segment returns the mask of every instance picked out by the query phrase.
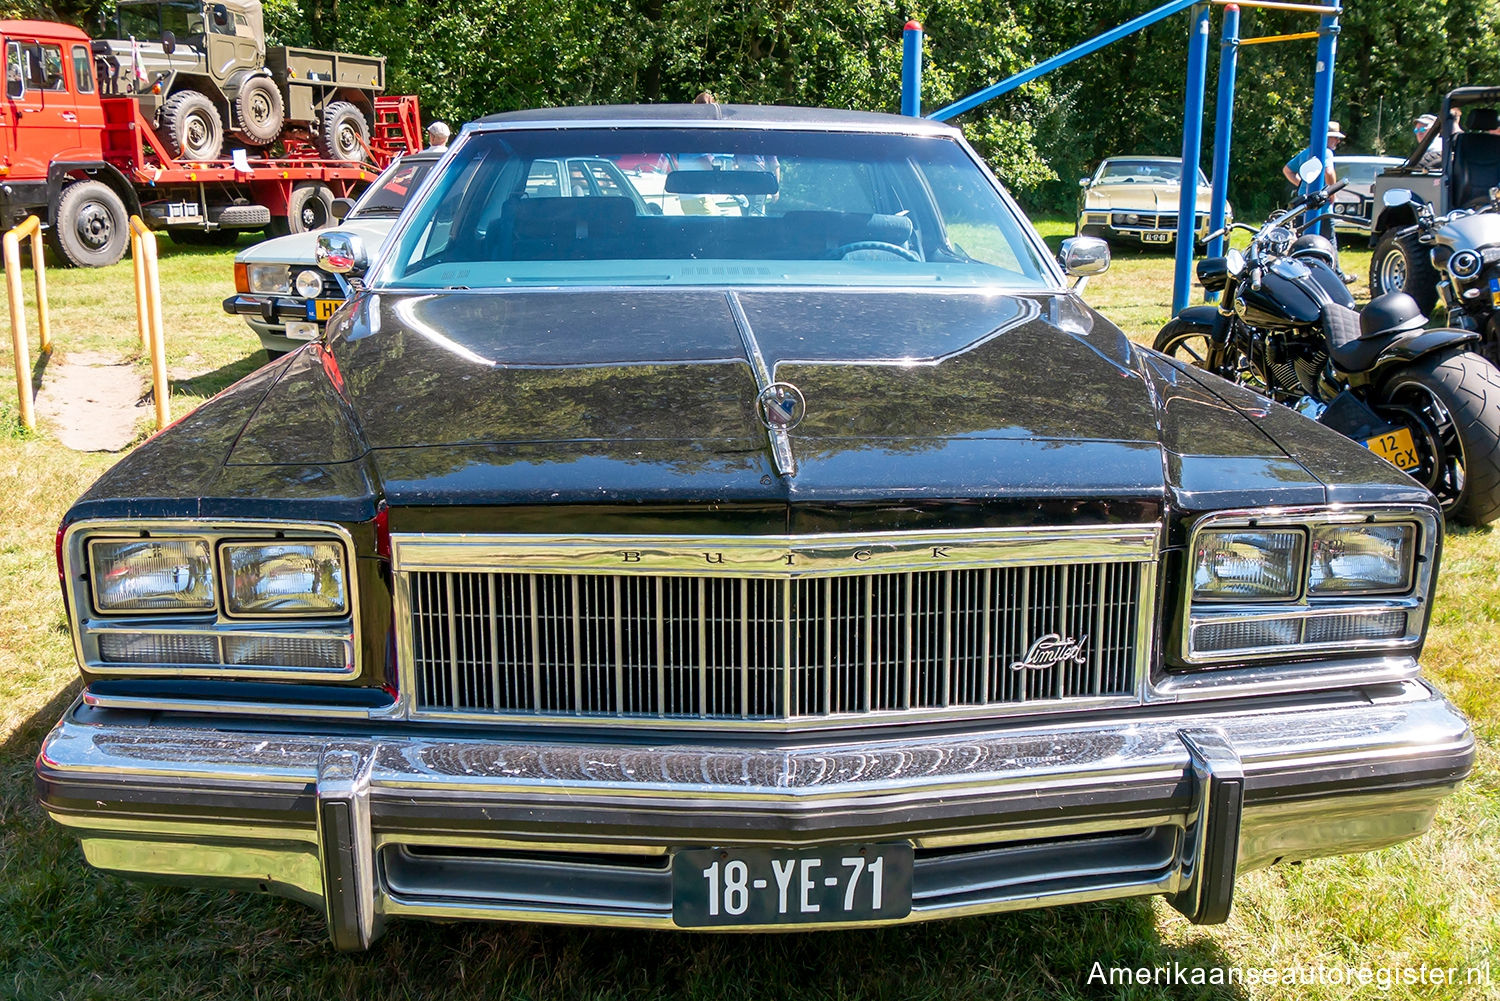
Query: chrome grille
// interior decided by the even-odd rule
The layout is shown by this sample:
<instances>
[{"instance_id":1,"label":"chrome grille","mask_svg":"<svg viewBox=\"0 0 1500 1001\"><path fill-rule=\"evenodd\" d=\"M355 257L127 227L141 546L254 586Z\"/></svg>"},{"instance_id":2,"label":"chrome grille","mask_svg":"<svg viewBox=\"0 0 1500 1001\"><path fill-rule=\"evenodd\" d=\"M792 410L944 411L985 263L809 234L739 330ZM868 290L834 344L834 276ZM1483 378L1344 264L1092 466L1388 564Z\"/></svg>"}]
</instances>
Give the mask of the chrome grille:
<instances>
[{"instance_id":1,"label":"chrome grille","mask_svg":"<svg viewBox=\"0 0 1500 1001\"><path fill-rule=\"evenodd\" d=\"M872 713L1017 706L1028 702L1130 696L1138 673L1141 583L1146 563L1106 561L803 577L443 570L416 571L405 574L410 625L409 674L418 713L789 720ZM1086 640L1080 655L1044 669L1018 668L1036 641L1051 634Z\"/></svg>"}]
</instances>

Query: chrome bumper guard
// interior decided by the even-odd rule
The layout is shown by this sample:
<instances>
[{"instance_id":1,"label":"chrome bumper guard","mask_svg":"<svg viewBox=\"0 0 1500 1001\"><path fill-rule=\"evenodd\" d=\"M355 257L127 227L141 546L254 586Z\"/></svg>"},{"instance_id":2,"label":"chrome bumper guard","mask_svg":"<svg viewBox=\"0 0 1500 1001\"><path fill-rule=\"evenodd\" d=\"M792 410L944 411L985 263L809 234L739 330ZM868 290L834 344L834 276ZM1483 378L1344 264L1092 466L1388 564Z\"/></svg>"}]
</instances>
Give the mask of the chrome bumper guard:
<instances>
[{"instance_id":1,"label":"chrome bumper guard","mask_svg":"<svg viewBox=\"0 0 1500 1001\"><path fill-rule=\"evenodd\" d=\"M747 845L811 846L909 838L917 851L911 920L1162 893L1193 922L1223 922L1230 910L1236 873L1279 861L1378 848L1415 836L1472 766L1475 742L1462 716L1426 685L1414 682L1277 707L1215 712L1199 704L1170 715L1122 710L1083 722L1043 726L1031 718L1014 730L797 747L572 743L535 735L440 736L418 727L376 737L291 735L252 721L142 725L137 715L74 708L48 737L37 760L39 797L53 818L78 832L91 864L123 873L269 890L325 907L333 942L343 950L368 947L388 917L481 918L671 928L671 857L674 848Z\"/></svg>"},{"instance_id":2,"label":"chrome bumper guard","mask_svg":"<svg viewBox=\"0 0 1500 1001\"><path fill-rule=\"evenodd\" d=\"M240 315L256 317L269 324L281 320L308 320L307 300L303 298L289 298L272 295L262 297L257 295L238 294L224 299L222 305L225 312L231 315Z\"/></svg>"}]
</instances>

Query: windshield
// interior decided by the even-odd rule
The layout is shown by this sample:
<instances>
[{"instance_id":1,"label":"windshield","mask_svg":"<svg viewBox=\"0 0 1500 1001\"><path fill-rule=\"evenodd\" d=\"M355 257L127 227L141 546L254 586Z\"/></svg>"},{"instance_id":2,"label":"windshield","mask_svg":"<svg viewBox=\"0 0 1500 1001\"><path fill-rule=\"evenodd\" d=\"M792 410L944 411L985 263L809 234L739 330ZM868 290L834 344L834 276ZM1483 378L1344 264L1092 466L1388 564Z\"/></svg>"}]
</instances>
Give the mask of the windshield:
<instances>
[{"instance_id":1,"label":"windshield","mask_svg":"<svg viewBox=\"0 0 1500 1001\"><path fill-rule=\"evenodd\" d=\"M406 161L397 163L377 180L360 200L349 218L375 217L393 217L399 215L436 161L426 160L414 162Z\"/></svg>"},{"instance_id":2,"label":"windshield","mask_svg":"<svg viewBox=\"0 0 1500 1001\"><path fill-rule=\"evenodd\" d=\"M1025 224L960 144L948 138L794 131L695 128L691 129L562 129L479 132L466 137L413 213L375 282L397 288L489 288L537 285L1015 285L1047 287L1051 276Z\"/></svg>"},{"instance_id":3,"label":"windshield","mask_svg":"<svg viewBox=\"0 0 1500 1001\"><path fill-rule=\"evenodd\" d=\"M1100 168L1099 183L1180 183L1182 171L1180 162L1143 159L1107 160ZM1207 187L1208 181L1200 169L1197 173L1197 185Z\"/></svg>"},{"instance_id":4,"label":"windshield","mask_svg":"<svg viewBox=\"0 0 1500 1001\"><path fill-rule=\"evenodd\" d=\"M1335 172L1338 179L1357 184L1372 184L1378 174L1388 169L1393 165L1399 165L1405 161L1397 159L1392 161L1382 162L1342 162L1335 160Z\"/></svg>"},{"instance_id":5,"label":"windshield","mask_svg":"<svg viewBox=\"0 0 1500 1001\"><path fill-rule=\"evenodd\" d=\"M187 41L202 34L203 29L201 8L198 3L171 3L121 4L118 9L118 37L154 41L160 38L164 31L169 30L181 41Z\"/></svg>"}]
</instances>

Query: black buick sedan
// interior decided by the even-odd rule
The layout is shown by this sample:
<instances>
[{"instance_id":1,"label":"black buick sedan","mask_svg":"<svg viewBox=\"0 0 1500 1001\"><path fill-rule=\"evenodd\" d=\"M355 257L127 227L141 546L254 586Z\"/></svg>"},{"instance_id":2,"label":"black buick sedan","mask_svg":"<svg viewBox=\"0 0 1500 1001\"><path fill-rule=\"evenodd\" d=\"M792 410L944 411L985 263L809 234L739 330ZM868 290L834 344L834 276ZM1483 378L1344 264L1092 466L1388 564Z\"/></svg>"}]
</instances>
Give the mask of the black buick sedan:
<instances>
[{"instance_id":1,"label":"black buick sedan","mask_svg":"<svg viewBox=\"0 0 1500 1001\"><path fill-rule=\"evenodd\" d=\"M1057 261L958 131L932 122L872 114L706 105L501 114L465 129L371 261L356 236L325 233L320 260L358 285L319 339L236 385L121 461L71 507L59 537L60 571L85 687L38 755L38 795L100 869L284 894L322 908L338 948L365 948L391 919L410 917L724 929L877 924L1159 893L1198 923L1224 920L1237 873L1295 859L1372 849L1416 836L1471 767L1475 743L1463 717L1419 674L1443 528L1434 499L1393 466L1294 412L1133 345L1068 283L1108 263L1096 240L1070 241ZM538 172L577 159L612 163L611 182L566 192Z\"/></svg>"}]
</instances>

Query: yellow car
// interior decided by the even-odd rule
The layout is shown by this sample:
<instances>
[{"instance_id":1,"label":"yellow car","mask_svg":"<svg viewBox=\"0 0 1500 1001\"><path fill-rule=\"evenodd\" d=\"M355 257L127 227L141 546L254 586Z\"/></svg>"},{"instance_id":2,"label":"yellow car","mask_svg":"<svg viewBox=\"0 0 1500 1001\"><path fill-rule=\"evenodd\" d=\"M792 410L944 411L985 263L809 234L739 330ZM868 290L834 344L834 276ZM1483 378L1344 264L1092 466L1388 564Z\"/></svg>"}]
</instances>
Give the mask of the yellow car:
<instances>
[{"instance_id":1,"label":"yellow car","mask_svg":"<svg viewBox=\"0 0 1500 1001\"><path fill-rule=\"evenodd\" d=\"M1182 167L1180 158L1151 156L1120 156L1105 159L1092 177L1080 179L1082 202L1075 231L1080 235L1100 237L1113 242L1130 242L1148 245L1171 245L1176 237ZM1209 183L1201 170L1196 170L1197 186L1195 232L1200 242L1207 233L1211 191ZM1232 221L1232 215L1226 207L1226 221Z\"/></svg>"}]
</instances>

